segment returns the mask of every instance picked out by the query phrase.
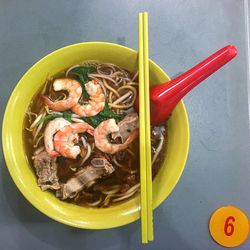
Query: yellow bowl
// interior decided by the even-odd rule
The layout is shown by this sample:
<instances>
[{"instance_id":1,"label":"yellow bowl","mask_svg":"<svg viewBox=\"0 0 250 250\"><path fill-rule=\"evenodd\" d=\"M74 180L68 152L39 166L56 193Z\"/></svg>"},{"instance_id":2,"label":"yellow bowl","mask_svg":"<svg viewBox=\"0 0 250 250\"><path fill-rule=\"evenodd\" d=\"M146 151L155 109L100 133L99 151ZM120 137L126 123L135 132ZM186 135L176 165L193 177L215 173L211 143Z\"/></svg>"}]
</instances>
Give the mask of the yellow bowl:
<instances>
[{"instance_id":1,"label":"yellow bowl","mask_svg":"<svg viewBox=\"0 0 250 250\"><path fill-rule=\"evenodd\" d=\"M135 50L122 46L110 43L100 42L90 42L71 45L60 49L46 56L30 68L19 81L10 98L4 116L2 134L3 151L8 169L16 185L29 202L43 213L51 218L68 225L81 228L94 229L102 229L120 226L130 223L136 220L140 217L140 210L139 195L132 199L109 208L90 208L82 207L64 202L58 199L50 192L42 192L38 186L36 177L31 167L28 162L25 152L23 138L23 123L26 109L34 95L44 83L48 75L51 76L72 65L80 63L85 60L97 60L114 63L134 73L137 69L138 59L138 54ZM168 130L169 136L166 156L162 167L153 182L153 206L156 207L166 199L177 183L183 171L188 153L189 143L189 127L187 114L183 103L181 101L177 106L168 122ZM150 61L150 83L154 84L167 81L169 78L165 72L158 66L154 62Z\"/></svg>"}]
</instances>

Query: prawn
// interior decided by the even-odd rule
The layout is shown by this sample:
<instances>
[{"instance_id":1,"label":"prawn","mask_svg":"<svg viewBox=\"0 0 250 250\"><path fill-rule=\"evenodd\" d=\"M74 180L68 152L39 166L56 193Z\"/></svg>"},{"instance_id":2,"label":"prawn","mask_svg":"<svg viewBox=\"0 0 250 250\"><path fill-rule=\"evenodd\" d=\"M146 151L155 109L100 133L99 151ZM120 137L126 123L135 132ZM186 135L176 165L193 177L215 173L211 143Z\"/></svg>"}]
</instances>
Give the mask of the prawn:
<instances>
[{"instance_id":1,"label":"prawn","mask_svg":"<svg viewBox=\"0 0 250 250\"><path fill-rule=\"evenodd\" d=\"M95 144L98 149L105 153L114 154L117 152L121 151L126 149L129 145L139 134L139 129L137 128L132 131L129 135L125 142L121 144L114 144L110 143L107 137L108 135L112 133L119 132L119 128L115 121L115 119L111 119L104 121L98 125L100 126L95 129L94 134Z\"/></svg>"},{"instance_id":2,"label":"prawn","mask_svg":"<svg viewBox=\"0 0 250 250\"><path fill-rule=\"evenodd\" d=\"M90 97L89 103L81 105L78 103L71 108L72 111L78 115L88 117L97 115L100 112L104 109L105 103L105 96L102 88L95 79L85 84L85 88Z\"/></svg>"},{"instance_id":3,"label":"prawn","mask_svg":"<svg viewBox=\"0 0 250 250\"><path fill-rule=\"evenodd\" d=\"M87 132L92 135L93 135L94 132L94 128L87 123L85 122L80 122L78 123L73 123L64 127L57 132L54 137L54 144L56 151L57 151L63 156L67 158L73 159L77 159L76 158L81 151L79 146L74 144L77 140L78 142L78 133L82 133Z\"/></svg>"},{"instance_id":4,"label":"prawn","mask_svg":"<svg viewBox=\"0 0 250 250\"><path fill-rule=\"evenodd\" d=\"M56 157L60 155L59 153L54 150L54 148L53 137L56 132L65 126L66 126L70 124L71 123L63 118L56 118L48 123L45 129L44 138L44 142L45 148L47 152L50 157Z\"/></svg>"},{"instance_id":5,"label":"prawn","mask_svg":"<svg viewBox=\"0 0 250 250\"><path fill-rule=\"evenodd\" d=\"M43 98L46 105L51 109L55 111L64 111L69 109L79 102L77 101L80 99L82 92L82 88L80 84L77 80L69 78L62 78L60 79L56 79L53 84L53 87L55 91L67 90L69 94L67 99L57 101L53 101L48 97L43 95L42 98Z\"/></svg>"}]
</instances>

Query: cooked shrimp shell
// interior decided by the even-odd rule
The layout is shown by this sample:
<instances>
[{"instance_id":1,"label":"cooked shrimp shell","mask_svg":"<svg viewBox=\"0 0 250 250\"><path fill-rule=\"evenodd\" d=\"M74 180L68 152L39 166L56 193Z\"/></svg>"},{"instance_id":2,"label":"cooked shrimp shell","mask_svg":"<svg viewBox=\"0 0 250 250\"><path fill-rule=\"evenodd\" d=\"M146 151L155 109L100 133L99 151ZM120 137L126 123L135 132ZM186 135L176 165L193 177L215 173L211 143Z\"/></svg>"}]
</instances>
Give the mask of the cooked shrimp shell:
<instances>
[{"instance_id":1,"label":"cooked shrimp shell","mask_svg":"<svg viewBox=\"0 0 250 250\"><path fill-rule=\"evenodd\" d=\"M59 91L64 90L68 91L69 95L66 99L57 101L53 101L46 96L42 96L46 105L51 109L55 111L64 111L69 109L78 103L79 98L80 99L82 92L82 88L80 84L77 80L69 78L62 78L60 79L56 79L53 84L53 87L55 91Z\"/></svg>"},{"instance_id":2,"label":"cooked shrimp shell","mask_svg":"<svg viewBox=\"0 0 250 250\"><path fill-rule=\"evenodd\" d=\"M75 113L80 116L88 117L97 115L100 112L104 109L105 103L105 96L102 88L99 83L95 80L92 80L85 84L85 88L90 97L90 99L88 103L82 105L78 103L71 108L71 110Z\"/></svg>"},{"instance_id":3,"label":"cooked shrimp shell","mask_svg":"<svg viewBox=\"0 0 250 250\"><path fill-rule=\"evenodd\" d=\"M98 149L105 153L114 154L117 152L121 151L126 149L133 140L138 137L139 132L138 128L132 131L129 135L125 142L122 144L114 144L110 143L107 136L112 133L118 132L119 128L115 121L115 119L111 119L104 121L98 125L100 126L95 129L94 134L95 144Z\"/></svg>"}]
</instances>

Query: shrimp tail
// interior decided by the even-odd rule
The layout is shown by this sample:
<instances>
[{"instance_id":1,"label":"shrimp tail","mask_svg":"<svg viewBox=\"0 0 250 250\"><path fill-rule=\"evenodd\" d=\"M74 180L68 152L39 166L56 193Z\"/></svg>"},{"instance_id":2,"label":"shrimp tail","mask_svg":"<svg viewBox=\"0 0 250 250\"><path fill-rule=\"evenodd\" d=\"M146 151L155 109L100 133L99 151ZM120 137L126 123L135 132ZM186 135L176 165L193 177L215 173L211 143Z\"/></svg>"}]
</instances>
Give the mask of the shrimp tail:
<instances>
[{"instance_id":1,"label":"shrimp tail","mask_svg":"<svg viewBox=\"0 0 250 250\"><path fill-rule=\"evenodd\" d=\"M71 108L72 107L77 104L79 99L81 96L82 92L82 88L79 82L73 79L69 78L64 78L60 79L56 79L53 84L53 87L55 91L67 90L68 94L67 98L62 100L56 100L54 101L50 99L50 98L46 96L42 96L42 100L43 99L45 104L51 109L55 111L64 111Z\"/></svg>"},{"instance_id":2,"label":"shrimp tail","mask_svg":"<svg viewBox=\"0 0 250 250\"><path fill-rule=\"evenodd\" d=\"M55 105L53 101L48 97L44 95L41 95L41 98L45 104L46 105L50 108L54 110L55 106L54 108Z\"/></svg>"},{"instance_id":3,"label":"shrimp tail","mask_svg":"<svg viewBox=\"0 0 250 250\"><path fill-rule=\"evenodd\" d=\"M137 138L139 135L139 129L137 128L133 130L126 140L124 144L128 145L133 142L133 140Z\"/></svg>"},{"instance_id":4,"label":"shrimp tail","mask_svg":"<svg viewBox=\"0 0 250 250\"><path fill-rule=\"evenodd\" d=\"M94 136L94 129L92 127L86 130L90 135Z\"/></svg>"},{"instance_id":5,"label":"shrimp tail","mask_svg":"<svg viewBox=\"0 0 250 250\"><path fill-rule=\"evenodd\" d=\"M55 151L52 151L47 154L52 158L55 158L61 155L59 152Z\"/></svg>"}]
</instances>

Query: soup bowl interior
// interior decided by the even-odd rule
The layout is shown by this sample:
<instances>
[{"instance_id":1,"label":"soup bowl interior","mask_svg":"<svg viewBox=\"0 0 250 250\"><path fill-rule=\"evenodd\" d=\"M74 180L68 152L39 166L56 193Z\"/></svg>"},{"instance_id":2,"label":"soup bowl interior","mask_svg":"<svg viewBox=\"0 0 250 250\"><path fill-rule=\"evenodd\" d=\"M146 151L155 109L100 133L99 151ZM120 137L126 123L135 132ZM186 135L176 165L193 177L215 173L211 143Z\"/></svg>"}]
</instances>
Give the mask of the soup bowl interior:
<instances>
[{"instance_id":1,"label":"soup bowl interior","mask_svg":"<svg viewBox=\"0 0 250 250\"><path fill-rule=\"evenodd\" d=\"M32 99L44 83L47 77L55 74L75 64L78 64L86 60L97 60L116 64L132 72L137 72L138 57L138 53L135 51L126 47L110 43L96 42L90 42L71 45L58 50L46 56L30 68L19 81L12 94L7 105L4 117L3 124L2 138L4 154L8 169L16 185L29 202L43 213L52 218L62 223L80 228L97 229L111 228L124 225L137 220L140 216L140 201L139 194L128 200L107 208L95 208L83 207L60 200L54 196L54 194L48 191L42 192L37 184L37 179L32 168L29 164L25 151L23 134L25 113ZM183 171L188 153L189 143L189 130L188 119L184 105L181 101L173 112L168 122L168 140L164 160L162 166L153 182L153 204L154 208L166 199L177 183ZM150 81L151 85L169 80L168 76L161 68L150 60Z\"/></svg>"}]
</instances>

